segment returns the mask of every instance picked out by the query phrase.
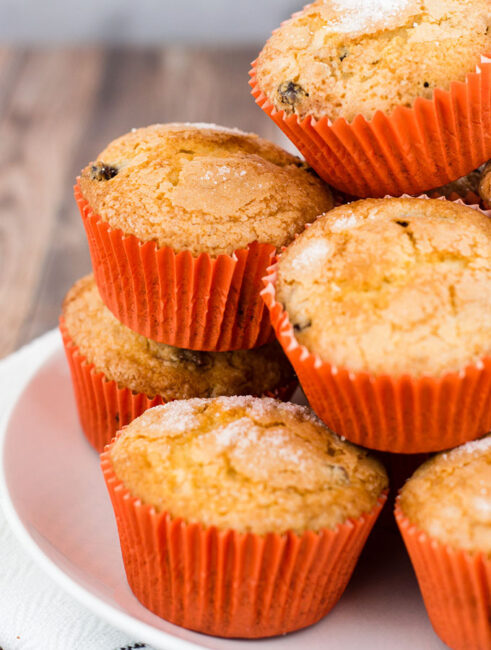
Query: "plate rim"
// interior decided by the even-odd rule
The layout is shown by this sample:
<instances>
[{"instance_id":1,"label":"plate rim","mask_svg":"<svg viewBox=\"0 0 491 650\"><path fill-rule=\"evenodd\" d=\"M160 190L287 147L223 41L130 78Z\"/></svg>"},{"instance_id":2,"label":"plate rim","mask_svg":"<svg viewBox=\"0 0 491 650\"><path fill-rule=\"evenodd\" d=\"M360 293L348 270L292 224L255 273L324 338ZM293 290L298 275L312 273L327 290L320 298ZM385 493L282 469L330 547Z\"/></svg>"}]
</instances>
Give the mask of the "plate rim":
<instances>
[{"instance_id":1,"label":"plate rim","mask_svg":"<svg viewBox=\"0 0 491 650\"><path fill-rule=\"evenodd\" d=\"M0 505L10 528L28 555L57 585L98 618L133 637L138 636L146 643L162 647L162 643L167 643L166 650L210 650L206 647L169 634L137 619L129 613L119 610L93 594L64 572L39 546L24 525L16 509L11 496L4 469L5 465L5 450L10 423L24 393L37 376L53 359L62 349L61 337L56 327L45 335L47 341L40 360L27 370L16 388L9 404L0 419Z\"/></svg>"}]
</instances>

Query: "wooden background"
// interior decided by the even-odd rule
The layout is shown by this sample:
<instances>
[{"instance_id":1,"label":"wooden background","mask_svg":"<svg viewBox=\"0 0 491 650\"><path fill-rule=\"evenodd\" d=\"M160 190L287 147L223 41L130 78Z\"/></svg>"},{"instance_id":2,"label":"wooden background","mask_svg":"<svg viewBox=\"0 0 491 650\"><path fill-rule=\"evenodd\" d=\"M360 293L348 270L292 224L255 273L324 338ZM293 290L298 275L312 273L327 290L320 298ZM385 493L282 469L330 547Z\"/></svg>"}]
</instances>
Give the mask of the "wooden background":
<instances>
[{"instance_id":1,"label":"wooden background","mask_svg":"<svg viewBox=\"0 0 491 650\"><path fill-rule=\"evenodd\" d=\"M80 169L97 155L111 139L137 126L170 121L206 121L254 131L285 146L286 139L254 103L248 84L248 69L257 51L250 49L191 49L178 46L164 49L48 49L38 50L0 49L0 358L57 324L61 301L73 282L90 270L90 261L81 220L72 193L73 183Z\"/></svg>"}]
</instances>

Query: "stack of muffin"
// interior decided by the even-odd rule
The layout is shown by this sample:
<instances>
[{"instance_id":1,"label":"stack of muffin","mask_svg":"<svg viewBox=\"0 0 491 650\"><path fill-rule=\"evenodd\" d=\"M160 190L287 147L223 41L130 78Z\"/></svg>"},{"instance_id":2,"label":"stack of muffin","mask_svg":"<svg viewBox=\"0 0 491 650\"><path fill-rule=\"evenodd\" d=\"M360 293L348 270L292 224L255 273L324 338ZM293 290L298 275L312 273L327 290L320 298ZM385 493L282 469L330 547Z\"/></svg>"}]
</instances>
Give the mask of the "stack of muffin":
<instances>
[{"instance_id":1,"label":"stack of muffin","mask_svg":"<svg viewBox=\"0 0 491 650\"><path fill-rule=\"evenodd\" d=\"M435 631L453 648L491 648L491 435L491 305L491 172L489 167L477 169L491 157L491 10L488 0L363 0L318 0L277 29L254 64L251 84L257 101L300 149L310 166L256 136L209 125L164 124L135 130L110 144L82 173L75 190L89 242L95 276L81 280L66 296L61 323L83 429L98 451L125 425L102 455L102 466L116 515L129 585L142 603L161 617L191 629L222 636L251 638L285 633L319 621L340 598L387 494L386 470L363 447L393 454L426 454L463 446L429 459L405 485L396 504L396 518L411 556ZM294 379L288 357L313 410L273 399L290 397ZM388 455L393 468L412 464ZM336 208L327 182L340 192Z\"/></svg>"}]
</instances>

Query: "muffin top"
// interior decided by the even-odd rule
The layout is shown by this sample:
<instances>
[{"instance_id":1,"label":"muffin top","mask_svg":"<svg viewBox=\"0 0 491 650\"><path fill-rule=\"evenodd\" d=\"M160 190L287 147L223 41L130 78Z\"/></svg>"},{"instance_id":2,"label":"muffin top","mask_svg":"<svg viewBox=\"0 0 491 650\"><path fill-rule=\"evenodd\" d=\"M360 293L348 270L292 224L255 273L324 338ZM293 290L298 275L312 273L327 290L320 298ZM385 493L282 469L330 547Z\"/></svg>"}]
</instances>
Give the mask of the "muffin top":
<instances>
[{"instance_id":1,"label":"muffin top","mask_svg":"<svg viewBox=\"0 0 491 650\"><path fill-rule=\"evenodd\" d=\"M190 522L260 534L291 530L300 534L307 530L331 529L350 518L357 518L373 509L381 493L387 486L387 477L382 465L363 450L343 441L325 427L308 408L267 398L255 398L248 396L176 401L147 411L125 428L111 449L110 455L115 473L134 496L162 511Z\"/></svg>"},{"instance_id":2,"label":"muffin top","mask_svg":"<svg viewBox=\"0 0 491 650\"><path fill-rule=\"evenodd\" d=\"M195 255L205 252L213 256L232 253L255 241L279 247L288 243L305 225L333 206L331 191L300 159L258 136L220 127L186 124L158 124L134 130L110 143L97 159L83 170L80 179L81 192L93 210L112 227L134 235L144 241L155 241L160 247L169 246L177 251L188 250Z\"/></svg>"},{"instance_id":3,"label":"muffin top","mask_svg":"<svg viewBox=\"0 0 491 650\"><path fill-rule=\"evenodd\" d=\"M486 206L491 207L491 161L489 161L484 168L482 174L480 181L479 188L479 193L483 201Z\"/></svg>"},{"instance_id":4,"label":"muffin top","mask_svg":"<svg viewBox=\"0 0 491 650\"><path fill-rule=\"evenodd\" d=\"M69 291L64 301L62 313L68 333L82 355L109 379L117 382L120 387L127 387L136 392L144 393L151 397L159 395L166 400L241 394L262 394L288 384L294 379L293 370L279 344L275 342L255 349L226 352L201 352L178 348L150 340L134 332L121 324L103 304L91 274L78 281Z\"/></svg>"},{"instance_id":5,"label":"muffin top","mask_svg":"<svg viewBox=\"0 0 491 650\"><path fill-rule=\"evenodd\" d=\"M440 542L469 551L482 552L491 558L491 434L484 438L464 445L449 452L439 454L422 465L406 483L401 492L400 505L403 513L412 523Z\"/></svg>"},{"instance_id":6,"label":"muffin top","mask_svg":"<svg viewBox=\"0 0 491 650\"><path fill-rule=\"evenodd\" d=\"M280 257L276 287L276 299L285 306L298 341L326 362L353 371L395 375L437 375L462 369L479 361L491 353L491 220L480 211L444 200L402 198L398 199L367 199L336 208L309 227Z\"/></svg>"},{"instance_id":7,"label":"muffin top","mask_svg":"<svg viewBox=\"0 0 491 650\"><path fill-rule=\"evenodd\" d=\"M431 98L435 87L448 90L452 81L464 81L467 73L475 72L481 55L491 50L491 6L488 0L318 0L298 13L273 33L257 59L257 80L260 88L278 110L296 114L302 119L309 115L316 118L327 117L333 120L341 116L350 122L358 113L370 120L378 109L389 114L396 106L411 107L417 97Z\"/></svg>"}]
</instances>

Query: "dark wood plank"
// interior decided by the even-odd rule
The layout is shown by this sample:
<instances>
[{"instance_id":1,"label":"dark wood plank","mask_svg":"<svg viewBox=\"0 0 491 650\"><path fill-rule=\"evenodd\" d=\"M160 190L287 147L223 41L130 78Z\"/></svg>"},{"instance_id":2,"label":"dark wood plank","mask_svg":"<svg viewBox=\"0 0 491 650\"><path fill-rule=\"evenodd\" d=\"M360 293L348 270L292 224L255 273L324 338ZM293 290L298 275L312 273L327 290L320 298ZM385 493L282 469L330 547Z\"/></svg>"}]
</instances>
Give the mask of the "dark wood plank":
<instances>
[{"instance_id":1,"label":"dark wood plank","mask_svg":"<svg viewBox=\"0 0 491 650\"><path fill-rule=\"evenodd\" d=\"M0 301L2 311L2 325L0 339L0 357L15 348L27 318L38 287L46 257L52 244L57 238L56 224L58 211L67 184L71 180L66 173L66 166L90 105L90 99L100 70L100 56L96 51L84 52L52 50L27 53L22 60L0 117Z\"/></svg>"}]
</instances>

